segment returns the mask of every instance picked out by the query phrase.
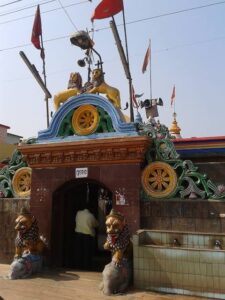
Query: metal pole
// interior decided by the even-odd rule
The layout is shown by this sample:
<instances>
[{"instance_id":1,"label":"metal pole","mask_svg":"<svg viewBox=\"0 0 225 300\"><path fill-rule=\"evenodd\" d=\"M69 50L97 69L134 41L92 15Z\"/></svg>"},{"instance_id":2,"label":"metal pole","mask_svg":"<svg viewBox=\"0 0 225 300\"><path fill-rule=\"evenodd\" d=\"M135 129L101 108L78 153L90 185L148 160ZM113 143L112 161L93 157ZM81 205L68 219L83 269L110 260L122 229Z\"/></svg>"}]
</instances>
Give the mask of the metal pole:
<instances>
[{"instance_id":1,"label":"metal pole","mask_svg":"<svg viewBox=\"0 0 225 300\"><path fill-rule=\"evenodd\" d=\"M132 78L130 74L129 83L129 87L130 109L130 119L132 123L134 120L133 104L132 95ZM126 25L125 17L124 6L122 11L123 15L123 23L124 27L125 41L126 53L127 59L127 63L129 70L130 71L129 59L128 46L127 38ZM130 72L128 73L132 74Z\"/></svg>"},{"instance_id":2,"label":"metal pole","mask_svg":"<svg viewBox=\"0 0 225 300\"><path fill-rule=\"evenodd\" d=\"M43 38L41 33L41 56L43 63L43 74L45 87L47 88L47 82L46 78L47 78L46 74L45 59L45 54L43 44ZM49 127L49 107L48 98L49 97L45 96L46 108L46 113L47 123L47 127Z\"/></svg>"},{"instance_id":3,"label":"metal pole","mask_svg":"<svg viewBox=\"0 0 225 300\"><path fill-rule=\"evenodd\" d=\"M151 63L152 59L151 48L151 39L149 39L149 43L150 55L150 62L148 63L150 63L149 67L149 71L150 83L150 99L152 99L152 78Z\"/></svg>"},{"instance_id":4,"label":"metal pole","mask_svg":"<svg viewBox=\"0 0 225 300\"><path fill-rule=\"evenodd\" d=\"M176 113L175 108L175 97L173 103L174 109L174 113Z\"/></svg>"},{"instance_id":5,"label":"metal pole","mask_svg":"<svg viewBox=\"0 0 225 300\"><path fill-rule=\"evenodd\" d=\"M23 51L20 51L19 53L21 57L27 66L38 83L40 87L41 87L45 94L45 95L48 99L52 97L51 93L49 92L44 83L43 80L39 74L39 73L36 68L35 65L31 64L30 62Z\"/></svg>"},{"instance_id":6,"label":"metal pole","mask_svg":"<svg viewBox=\"0 0 225 300\"><path fill-rule=\"evenodd\" d=\"M95 52L99 58L99 62L101 70L103 70L102 64L103 65L102 59L99 53L93 48L91 48L93 52ZM99 66L98 67L99 69Z\"/></svg>"}]
</instances>

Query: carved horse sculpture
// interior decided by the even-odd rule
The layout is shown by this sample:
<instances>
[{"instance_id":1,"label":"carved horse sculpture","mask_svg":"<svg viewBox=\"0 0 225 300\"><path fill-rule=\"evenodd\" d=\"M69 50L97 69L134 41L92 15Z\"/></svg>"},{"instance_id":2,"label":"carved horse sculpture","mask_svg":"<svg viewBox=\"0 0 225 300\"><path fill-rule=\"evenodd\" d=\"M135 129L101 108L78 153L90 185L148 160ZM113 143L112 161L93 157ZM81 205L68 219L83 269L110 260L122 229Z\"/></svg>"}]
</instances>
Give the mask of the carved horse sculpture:
<instances>
[{"instance_id":1,"label":"carved horse sculpture","mask_svg":"<svg viewBox=\"0 0 225 300\"><path fill-rule=\"evenodd\" d=\"M81 93L82 85L82 78L80 74L81 73L76 72L70 74L70 78L68 84L68 88L65 90L58 93L54 96L54 103L55 111L56 109L57 111L61 104L68 100L70 97L75 96Z\"/></svg>"},{"instance_id":2,"label":"carved horse sculpture","mask_svg":"<svg viewBox=\"0 0 225 300\"><path fill-rule=\"evenodd\" d=\"M121 108L120 92L119 91L117 88L110 86L104 81L104 74L101 69L94 69L92 72L92 80L93 88L92 88L87 92L90 93L99 93L106 94L106 97L112 102L115 107L120 108Z\"/></svg>"}]
</instances>

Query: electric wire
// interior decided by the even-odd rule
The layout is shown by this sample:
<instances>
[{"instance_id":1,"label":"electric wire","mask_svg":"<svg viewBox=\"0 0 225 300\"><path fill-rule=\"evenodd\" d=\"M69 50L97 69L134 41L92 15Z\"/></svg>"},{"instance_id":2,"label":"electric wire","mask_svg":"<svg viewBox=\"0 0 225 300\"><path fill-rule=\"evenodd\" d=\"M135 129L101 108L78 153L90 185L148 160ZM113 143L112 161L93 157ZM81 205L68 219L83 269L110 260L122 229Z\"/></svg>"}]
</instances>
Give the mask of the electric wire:
<instances>
[{"instance_id":1,"label":"electric wire","mask_svg":"<svg viewBox=\"0 0 225 300\"><path fill-rule=\"evenodd\" d=\"M195 7L184 9L172 12L161 14L154 16L140 19L132 21L126 22L126 25L129 25L137 23L146 21L155 19L169 16L173 15L187 12L195 10L197 10L214 6L218 5L225 4L225 1L220 1L218 2L205 5L203 5ZM110 29L110 26L105 26L107 27L98 28L100 29L95 29L95 31L99 31L103 30ZM116 26L123 26L123 24L119 24Z\"/></svg>"},{"instance_id":2,"label":"electric wire","mask_svg":"<svg viewBox=\"0 0 225 300\"><path fill-rule=\"evenodd\" d=\"M0 17L4 17L4 16L12 14L26 10L36 7L39 4L40 6L48 4L54 2L58 1L56 0L47 0L49 1L44 1L46 2L36 4L28 7L24 7L16 10L7 12L0 14ZM64 8L68 8L71 7L85 3L89 2L89 0L84 0L86 1L82 1L74 3L64 6ZM5 22L7 23L13 22L18 19L23 19L33 16L31 15L27 15L29 16L24 16L20 18L9 20ZM43 12L41 13L47 13L55 10L59 10L63 8L58 7L58 8L51 9ZM0 23L0 24L4 24L4 22Z\"/></svg>"},{"instance_id":3,"label":"electric wire","mask_svg":"<svg viewBox=\"0 0 225 300\"><path fill-rule=\"evenodd\" d=\"M190 11L197 10L209 7L225 4L225 1L220 1L214 3L198 6L189 8L166 13L157 15L128 22L126 22L127 25L136 23L150 20L168 16L182 13ZM24 8L11 12L6 13L4 14L0 14L0 17L6 15L15 13L24 10L31 8L36 7L36 5L33 5L26 8ZM8 23L23 19L33 16L34 15L31 15L27 16L23 16L23 17L1 22L0 25L7 23ZM64 6L63 7L64 9L67 8L77 5L85 3L90 2L90 0L87 0L75 3L74 3ZM44 13L48 13L57 10L62 9L62 7L61 8L56 8L41 12ZM49 0L43 3L40 3L40 5L44 5L53 2L58 1L56 0ZM97 29L94 30L96 31L104 30L106 29L110 29L110 26L106 26L108 27L104 27ZM119 24L116 26L121 26L124 24Z\"/></svg>"},{"instance_id":4,"label":"electric wire","mask_svg":"<svg viewBox=\"0 0 225 300\"><path fill-rule=\"evenodd\" d=\"M192 11L196 9L200 9L217 5L224 4L225 4L225 1L220 1L218 2L206 5L199 6L172 12L162 14L146 18L144 18L128 22L126 22L126 25L130 25L136 23L144 21L158 18L185 12L190 11ZM27 44L18 45L11 47L0 49L0 52L2 52L20 48L29 46L33 45L31 43L27 43ZM46 43L55 41L65 39L69 37L69 35L65 35L56 38L48 39L44 41ZM110 29L110 26L106 27L104 27L97 29L93 29L89 31L91 32L95 32L103 30ZM64 6L64 8L71 6L80 4L85 2L89 2L89 0L85 0L87 1L77 2L79 3L74 3L68 6ZM224 39L225 37L218 37L220 38L215 38L204 41L202 41L199 43L205 42L209 42L213 40L222 39ZM167 48L159 51L168 51L168 49L172 49L171 48ZM55 10L62 9L62 6L61 8L53 9L49 11L47 11L48 12ZM195 42L191 45L197 44L200 42ZM121 26L124 24L119 24L116 26ZM50 0L52 1L48 1L48 2L52 2L56 0ZM19 19L23 19L25 17L23 17ZM4 23L0 23L0 25L5 23L3 22ZM46 12L45 10L45 12L42 13L46 13Z\"/></svg>"},{"instance_id":5,"label":"electric wire","mask_svg":"<svg viewBox=\"0 0 225 300\"><path fill-rule=\"evenodd\" d=\"M12 14L23 11L29 9L36 7L37 7L37 4L34 4L34 5L27 7L20 8L16 10L7 12L0 14L0 17ZM51 3L57 1L55 0L49 0L42 3L39 4L42 5L43 5Z\"/></svg>"},{"instance_id":6,"label":"electric wire","mask_svg":"<svg viewBox=\"0 0 225 300\"><path fill-rule=\"evenodd\" d=\"M78 31L78 29L73 21L69 15L65 8L62 4L60 0L58 0L58 2L65 13L71 23L76 30Z\"/></svg>"},{"instance_id":7,"label":"electric wire","mask_svg":"<svg viewBox=\"0 0 225 300\"><path fill-rule=\"evenodd\" d=\"M4 7L10 5L15 4L15 3L23 1L24 0L17 0L4 4L0 5L0 7Z\"/></svg>"},{"instance_id":8,"label":"electric wire","mask_svg":"<svg viewBox=\"0 0 225 300\"><path fill-rule=\"evenodd\" d=\"M2 25L13 22L25 19L30 18L34 16L34 14L30 15L29 15L13 19L1 22L0 21L0 25ZM65 6L63 7L66 8L71 7L77 5L83 4L89 2L89 0L84 0L86 1L82 1L75 3ZM44 11L42 11L41 14L43 14L59 10L63 9L59 7L51 9ZM50 3L48 2L44 3L42 4L45 4ZM57 0L51 0L52 2ZM41 3L40 5L42 5ZM1 18L1 14L0 16Z\"/></svg>"}]
</instances>

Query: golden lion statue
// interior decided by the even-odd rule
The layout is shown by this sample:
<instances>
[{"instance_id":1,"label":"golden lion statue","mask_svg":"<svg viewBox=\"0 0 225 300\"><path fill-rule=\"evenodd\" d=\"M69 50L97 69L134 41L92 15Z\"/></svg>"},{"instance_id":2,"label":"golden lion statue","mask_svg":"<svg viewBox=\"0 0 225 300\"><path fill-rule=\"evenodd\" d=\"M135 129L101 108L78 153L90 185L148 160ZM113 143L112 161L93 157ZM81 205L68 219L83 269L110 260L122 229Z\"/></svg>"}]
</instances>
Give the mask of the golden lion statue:
<instances>
[{"instance_id":1,"label":"golden lion statue","mask_svg":"<svg viewBox=\"0 0 225 300\"><path fill-rule=\"evenodd\" d=\"M112 102L115 107L120 108L121 108L121 106L120 93L118 89L108 85L104 80L104 74L101 69L94 69L92 72L92 82L94 87L87 92L90 93L99 93L106 94L106 97Z\"/></svg>"},{"instance_id":2,"label":"golden lion statue","mask_svg":"<svg viewBox=\"0 0 225 300\"><path fill-rule=\"evenodd\" d=\"M58 109L62 103L64 103L68 99L73 96L75 96L81 93L82 85L82 78L80 74L81 73L76 72L70 74L70 78L68 84L68 86L66 90L60 92L54 96L54 104L55 110L59 110Z\"/></svg>"},{"instance_id":3,"label":"golden lion statue","mask_svg":"<svg viewBox=\"0 0 225 300\"><path fill-rule=\"evenodd\" d=\"M17 236L15 240L15 258L21 257L24 253L29 253L35 255L41 255L46 247L46 245L43 238L39 236L39 230L36 218L29 213L25 208L23 208L20 214L15 221L16 224L15 229L17 232Z\"/></svg>"}]
</instances>

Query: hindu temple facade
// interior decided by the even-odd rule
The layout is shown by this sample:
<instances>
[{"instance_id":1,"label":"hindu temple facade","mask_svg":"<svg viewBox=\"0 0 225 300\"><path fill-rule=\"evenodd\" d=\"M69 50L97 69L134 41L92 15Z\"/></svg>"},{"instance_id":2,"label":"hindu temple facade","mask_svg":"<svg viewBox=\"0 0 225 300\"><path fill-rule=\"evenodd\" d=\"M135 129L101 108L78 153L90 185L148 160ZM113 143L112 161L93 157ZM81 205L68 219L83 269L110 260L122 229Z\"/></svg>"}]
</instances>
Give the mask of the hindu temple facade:
<instances>
[{"instance_id":1,"label":"hindu temple facade","mask_svg":"<svg viewBox=\"0 0 225 300\"><path fill-rule=\"evenodd\" d=\"M193 256L193 265L203 248L208 250L207 256L212 258L214 254L224 255L223 245L225 240L223 233L224 225L225 207L224 203L225 193L222 185L216 179L216 184L193 163L188 154L182 158L178 155L179 150L188 151L179 139L173 140L167 127L155 122L144 123L140 120L131 123L127 123L120 109L116 108L113 104L102 96L84 93L70 98L54 114L48 129L39 132L37 138L25 141L18 148L20 157L11 161L10 168L16 170L12 180L5 180L4 194L20 197L20 205L23 197L31 199L23 201L38 220L40 231L49 242L49 252L47 258L47 265L76 268L76 246L73 240L76 213L84 201L89 203L100 224L96 235L95 270L101 270L110 258L102 246L106 237L104 223L105 217L112 208L124 214L133 237L134 245L134 283L136 287L162 291L176 292L190 290L190 294L197 290L198 295L211 297L211 292L223 295L222 286L209 288L207 295L201 292L201 281L195 283L187 281L187 286L179 286L181 275L189 276L189 270L176 269L177 276L173 275L175 270L165 265L164 260L169 261L173 255L184 255L190 247L197 247L197 254ZM155 271L168 275L162 280L154 276ZM145 258L159 266L157 270L151 269ZM193 271L191 275L205 278L206 274L198 274ZM209 263L216 268L218 262L213 260ZM155 254L162 251L166 252L164 257ZM220 248L214 249L218 240L220 241ZM186 266L185 258L178 263ZM13 191L9 188L13 182ZM218 278L223 276L218 272ZM173 277L174 283L170 285ZM170 251L175 249L175 254ZM203 243L207 239L208 244Z\"/></svg>"}]
</instances>

